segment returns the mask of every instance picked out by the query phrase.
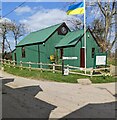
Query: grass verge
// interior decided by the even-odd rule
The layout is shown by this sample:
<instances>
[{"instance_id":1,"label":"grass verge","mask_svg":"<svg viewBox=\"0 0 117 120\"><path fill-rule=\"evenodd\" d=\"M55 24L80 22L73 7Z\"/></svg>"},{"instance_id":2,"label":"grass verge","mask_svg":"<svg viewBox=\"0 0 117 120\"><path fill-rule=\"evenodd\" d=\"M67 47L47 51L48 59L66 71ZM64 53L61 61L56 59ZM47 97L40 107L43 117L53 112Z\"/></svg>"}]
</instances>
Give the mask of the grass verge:
<instances>
[{"instance_id":1,"label":"grass verge","mask_svg":"<svg viewBox=\"0 0 117 120\"><path fill-rule=\"evenodd\" d=\"M107 64L110 65L110 64L115 65L117 65L117 61L116 63L115 58L108 58L107 60Z\"/></svg>"},{"instance_id":2,"label":"grass verge","mask_svg":"<svg viewBox=\"0 0 117 120\"><path fill-rule=\"evenodd\" d=\"M114 77L108 76L93 77L91 78L86 76L80 75L75 75L71 74L67 76L62 76L62 74L57 72L58 73L54 73L47 71L43 71L42 73L38 70L33 70L29 71L29 70L25 68L24 67L22 71L19 67L14 68L12 67L4 66L4 71L8 72L9 73L14 75L28 78L40 80L46 80L60 82L75 83L77 83L77 79L84 78L89 78L92 82L93 83L106 83L113 82L117 82L117 81Z\"/></svg>"}]
</instances>

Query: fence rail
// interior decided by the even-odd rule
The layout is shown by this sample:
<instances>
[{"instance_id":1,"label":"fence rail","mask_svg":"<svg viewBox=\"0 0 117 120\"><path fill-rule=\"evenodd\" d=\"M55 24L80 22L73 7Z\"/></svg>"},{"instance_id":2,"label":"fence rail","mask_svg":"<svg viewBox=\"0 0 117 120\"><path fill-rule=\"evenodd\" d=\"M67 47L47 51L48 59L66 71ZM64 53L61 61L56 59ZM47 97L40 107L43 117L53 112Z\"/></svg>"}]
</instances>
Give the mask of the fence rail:
<instances>
[{"instance_id":1,"label":"fence rail","mask_svg":"<svg viewBox=\"0 0 117 120\"><path fill-rule=\"evenodd\" d=\"M24 68L30 69L28 70L30 71L34 69L40 70L42 72L46 70L47 71L52 71L53 73L57 72L61 72L62 65L53 63L54 64L45 63L41 63L29 62L31 61L27 62L24 62L20 61L19 63L13 60L12 62L12 60L0 59L1 63L1 64L6 66L7 64L10 68L11 66L15 67L13 68L18 67L22 70ZM95 68L97 69L89 68L85 68L87 69L83 68L82 69L79 67L72 66L66 65L63 66L69 70L69 73L74 74L76 74L88 76L92 77L93 76L100 76L105 75L107 74L103 71L107 70L110 71L110 67L106 68ZM101 73L99 74L94 74L93 75L94 71L97 71ZM37 68L33 67L33 65L39 65L39 67ZM86 70L86 72L87 70L86 75L84 71ZM49 66L45 68L44 66ZM58 67L59 67L59 69L55 68ZM24 66L24 64L26 65L28 66Z\"/></svg>"}]
</instances>

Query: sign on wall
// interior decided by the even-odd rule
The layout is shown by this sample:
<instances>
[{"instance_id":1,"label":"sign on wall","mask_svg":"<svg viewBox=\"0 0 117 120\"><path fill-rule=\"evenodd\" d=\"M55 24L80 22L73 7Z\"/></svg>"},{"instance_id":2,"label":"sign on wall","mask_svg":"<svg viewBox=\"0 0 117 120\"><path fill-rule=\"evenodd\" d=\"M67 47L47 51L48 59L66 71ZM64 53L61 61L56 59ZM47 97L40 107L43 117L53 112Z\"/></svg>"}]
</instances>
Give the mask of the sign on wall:
<instances>
[{"instance_id":1,"label":"sign on wall","mask_svg":"<svg viewBox=\"0 0 117 120\"><path fill-rule=\"evenodd\" d=\"M106 56L96 56L96 65L106 65Z\"/></svg>"},{"instance_id":2,"label":"sign on wall","mask_svg":"<svg viewBox=\"0 0 117 120\"><path fill-rule=\"evenodd\" d=\"M76 60L78 58L76 57L63 57L63 60Z\"/></svg>"}]
</instances>

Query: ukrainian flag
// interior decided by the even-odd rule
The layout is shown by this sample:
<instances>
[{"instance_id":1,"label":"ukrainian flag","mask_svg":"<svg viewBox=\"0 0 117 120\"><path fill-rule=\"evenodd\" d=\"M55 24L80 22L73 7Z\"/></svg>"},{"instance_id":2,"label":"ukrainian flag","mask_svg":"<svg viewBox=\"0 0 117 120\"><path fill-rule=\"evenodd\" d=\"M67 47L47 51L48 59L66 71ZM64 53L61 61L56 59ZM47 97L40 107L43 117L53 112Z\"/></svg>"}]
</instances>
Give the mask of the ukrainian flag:
<instances>
[{"instance_id":1,"label":"ukrainian flag","mask_svg":"<svg viewBox=\"0 0 117 120\"><path fill-rule=\"evenodd\" d=\"M83 2L78 2L80 3L74 4L70 6L69 7L67 11L67 14L70 15L83 14L84 12L84 6Z\"/></svg>"}]
</instances>

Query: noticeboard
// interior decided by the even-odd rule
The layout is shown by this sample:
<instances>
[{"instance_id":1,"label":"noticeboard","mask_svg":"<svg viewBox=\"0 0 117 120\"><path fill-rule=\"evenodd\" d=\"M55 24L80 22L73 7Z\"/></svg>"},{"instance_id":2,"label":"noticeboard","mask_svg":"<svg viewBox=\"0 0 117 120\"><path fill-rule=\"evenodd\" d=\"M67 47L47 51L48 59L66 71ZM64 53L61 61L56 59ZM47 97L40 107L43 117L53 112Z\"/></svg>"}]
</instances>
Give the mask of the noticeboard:
<instances>
[{"instance_id":1,"label":"noticeboard","mask_svg":"<svg viewBox=\"0 0 117 120\"><path fill-rule=\"evenodd\" d=\"M106 56L96 56L96 65L106 65Z\"/></svg>"},{"instance_id":2,"label":"noticeboard","mask_svg":"<svg viewBox=\"0 0 117 120\"><path fill-rule=\"evenodd\" d=\"M106 66L107 64L107 53L97 53L99 54L95 54L94 61L94 67L99 66Z\"/></svg>"}]
</instances>

